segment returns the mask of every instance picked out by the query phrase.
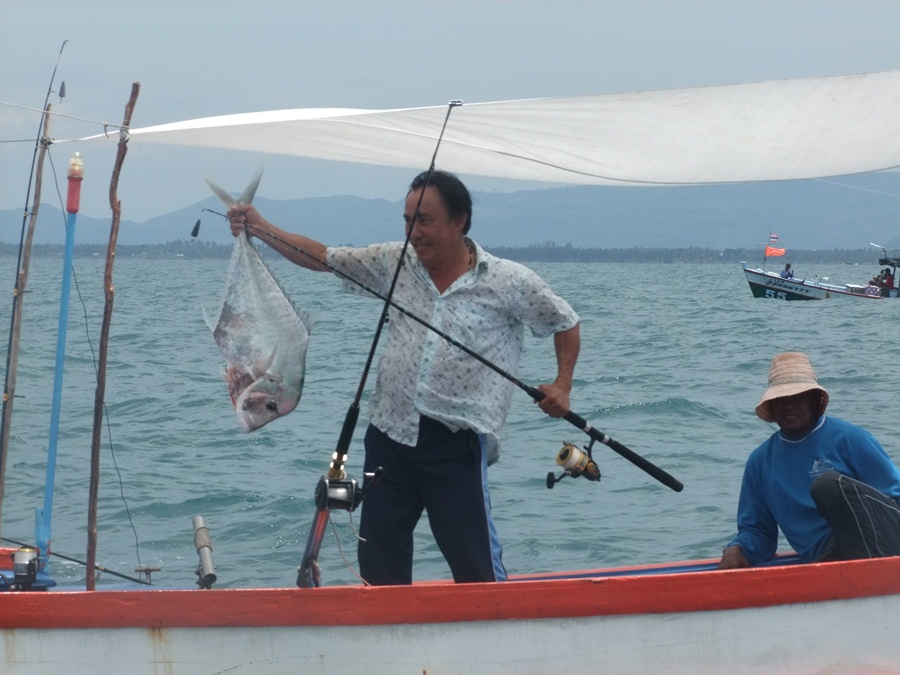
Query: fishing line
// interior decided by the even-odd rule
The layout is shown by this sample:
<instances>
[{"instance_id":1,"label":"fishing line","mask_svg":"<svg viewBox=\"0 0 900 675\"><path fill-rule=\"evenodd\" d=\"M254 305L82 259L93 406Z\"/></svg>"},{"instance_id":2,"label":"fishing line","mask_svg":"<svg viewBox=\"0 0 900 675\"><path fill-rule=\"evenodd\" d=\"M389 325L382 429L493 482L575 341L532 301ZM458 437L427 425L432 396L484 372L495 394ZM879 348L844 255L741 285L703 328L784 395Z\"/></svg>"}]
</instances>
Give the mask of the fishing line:
<instances>
[{"instance_id":1,"label":"fishing line","mask_svg":"<svg viewBox=\"0 0 900 675\"><path fill-rule=\"evenodd\" d=\"M330 264L319 259L311 253L300 248L275 235L248 224L244 228L260 238L268 238L320 264L336 275L354 284L368 293L381 300L401 313L434 333L449 343L463 351L516 385L526 390L530 395L533 390L542 399L542 393L529 387L512 375L470 348L443 331L394 301L386 295L372 288ZM217 215L223 215L212 210Z\"/></svg>"},{"instance_id":2,"label":"fishing line","mask_svg":"<svg viewBox=\"0 0 900 675\"><path fill-rule=\"evenodd\" d=\"M336 526L333 519L328 515L328 521L335 539L339 554L349 572L355 576L365 586L372 585L362 577L353 566L346 556L344 552ZM351 531L356 539L360 541L366 541L358 533L355 528L353 523L352 512L348 512Z\"/></svg>"},{"instance_id":3,"label":"fishing line","mask_svg":"<svg viewBox=\"0 0 900 675\"><path fill-rule=\"evenodd\" d=\"M116 133L120 133L125 130L121 125L100 120L85 118L63 113L55 112L46 109L42 111L33 107L9 103L10 102L0 101L0 106L4 106L24 110L31 112L43 112L41 119L43 124L44 117L50 117L67 119L86 123L90 125L95 125L103 129L104 136L110 138L110 132ZM34 139L2 139L0 144L7 143L18 143L33 142ZM49 143L66 143L85 139L79 138L74 139L47 139ZM60 99L62 99L65 91L63 82L60 93ZM68 41L64 41L63 45Z\"/></svg>"},{"instance_id":4,"label":"fishing line","mask_svg":"<svg viewBox=\"0 0 900 675\"><path fill-rule=\"evenodd\" d=\"M85 122L102 127L107 130L111 129L118 130L122 128L120 125L93 119L80 117L68 114L50 111L48 114L53 117L61 118ZM41 110L33 107L10 103L4 101L0 101L0 105L32 112L41 112ZM29 141L34 139L24 139L20 142Z\"/></svg>"},{"instance_id":5,"label":"fishing line","mask_svg":"<svg viewBox=\"0 0 900 675\"><path fill-rule=\"evenodd\" d=\"M817 178L816 181L842 187L849 189L873 193L882 196L887 196L900 199L900 195L859 186L856 186L832 180Z\"/></svg>"},{"instance_id":6,"label":"fishing line","mask_svg":"<svg viewBox=\"0 0 900 675\"><path fill-rule=\"evenodd\" d=\"M94 566L95 571L112 575L126 580L145 585L154 585L149 582L144 580L126 575L107 568L96 563ZM50 555L87 567L87 562L55 552L49 550ZM35 548L33 545L27 544L5 537L0 537L0 540L8 542L21 547L26 547Z\"/></svg>"}]
</instances>

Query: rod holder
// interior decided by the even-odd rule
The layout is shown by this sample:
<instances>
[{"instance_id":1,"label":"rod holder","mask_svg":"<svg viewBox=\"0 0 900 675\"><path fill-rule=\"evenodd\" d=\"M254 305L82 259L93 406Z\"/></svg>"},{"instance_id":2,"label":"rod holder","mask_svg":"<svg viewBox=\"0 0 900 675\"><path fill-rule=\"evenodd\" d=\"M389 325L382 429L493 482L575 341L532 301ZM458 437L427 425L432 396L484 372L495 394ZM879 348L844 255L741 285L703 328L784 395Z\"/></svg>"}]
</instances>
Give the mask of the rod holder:
<instances>
[{"instance_id":1,"label":"rod holder","mask_svg":"<svg viewBox=\"0 0 900 675\"><path fill-rule=\"evenodd\" d=\"M197 584L204 589L210 589L217 580L217 576L215 573L215 567L212 557L212 547L209 532L203 516L195 516L193 520L194 540L194 544L199 557L199 565L196 573L198 576Z\"/></svg>"}]
</instances>

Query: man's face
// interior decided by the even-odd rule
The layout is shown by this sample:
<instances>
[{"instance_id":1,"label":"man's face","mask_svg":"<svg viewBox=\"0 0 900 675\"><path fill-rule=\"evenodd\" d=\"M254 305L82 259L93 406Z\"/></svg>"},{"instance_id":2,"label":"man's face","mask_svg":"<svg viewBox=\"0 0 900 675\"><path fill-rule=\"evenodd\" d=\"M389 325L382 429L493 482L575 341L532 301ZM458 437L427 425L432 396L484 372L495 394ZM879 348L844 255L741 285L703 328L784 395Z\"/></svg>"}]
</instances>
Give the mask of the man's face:
<instances>
[{"instance_id":1,"label":"man's face","mask_svg":"<svg viewBox=\"0 0 900 675\"><path fill-rule=\"evenodd\" d=\"M460 217L452 220L437 188L429 186L426 190L420 207L419 216L415 218L415 222L410 241L419 259L426 268L438 267L452 260L454 256L458 257L464 223ZM408 195L404 215L407 231L412 225L421 190L415 190Z\"/></svg>"},{"instance_id":2,"label":"man's face","mask_svg":"<svg viewBox=\"0 0 900 675\"><path fill-rule=\"evenodd\" d=\"M796 437L802 436L812 430L822 412L823 396L820 390L811 390L803 393L791 396L777 398L770 401L771 411L775 421L786 435Z\"/></svg>"}]
</instances>

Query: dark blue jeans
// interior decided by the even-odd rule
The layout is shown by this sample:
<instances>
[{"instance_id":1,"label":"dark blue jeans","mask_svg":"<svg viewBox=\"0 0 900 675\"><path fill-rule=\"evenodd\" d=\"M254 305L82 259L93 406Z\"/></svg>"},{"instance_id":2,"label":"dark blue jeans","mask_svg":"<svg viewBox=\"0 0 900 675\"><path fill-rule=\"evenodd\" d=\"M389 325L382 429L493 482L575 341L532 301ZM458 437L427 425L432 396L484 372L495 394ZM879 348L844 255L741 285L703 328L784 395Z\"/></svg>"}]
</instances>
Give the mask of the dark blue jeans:
<instances>
[{"instance_id":1,"label":"dark blue jeans","mask_svg":"<svg viewBox=\"0 0 900 675\"><path fill-rule=\"evenodd\" d=\"M362 508L358 554L361 575L370 585L412 584L413 532L423 510L427 510L432 532L456 582L477 582L506 580L498 537L491 516L482 446L478 435L470 430L451 431L440 422L421 416L419 436L416 446L408 446L396 442L370 424L365 437L365 472L373 472L379 465L384 471L380 483L366 487Z\"/></svg>"}]
</instances>

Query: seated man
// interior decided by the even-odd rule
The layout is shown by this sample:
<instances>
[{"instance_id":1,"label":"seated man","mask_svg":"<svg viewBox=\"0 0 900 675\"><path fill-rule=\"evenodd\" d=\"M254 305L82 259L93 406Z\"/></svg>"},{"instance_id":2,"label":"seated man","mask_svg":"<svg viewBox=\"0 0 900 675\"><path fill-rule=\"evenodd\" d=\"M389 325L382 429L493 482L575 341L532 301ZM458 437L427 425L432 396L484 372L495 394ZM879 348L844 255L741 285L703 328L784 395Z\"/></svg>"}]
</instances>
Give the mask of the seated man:
<instances>
[{"instance_id":1,"label":"seated man","mask_svg":"<svg viewBox=\"0 0 900 675\"><path fill-rule=\"evenodd\" d=\"M776 552L779 527L803 562L842 560L900 555L900 472L874 437L865 430L834 417L824 415L830 396L818 383L807 355L791 351L777 355L771 363L768 387L755 411L762 420L777 423L780 429L750 454L745 467L738 507L738 533L724 550L719 569L746 567L768 561Z\"/></svg>"},{"instance_id":2,"label":"seated man","mask_svg":"<svg viewBox=\"0 0 900 675\"><path fill-rule=\"evenodd\" d=\"M792 271L790 263L787 263L781 273L781 277L787 279L792 279L794 276L793 269Z\"/></svg>"}]
</instances>

